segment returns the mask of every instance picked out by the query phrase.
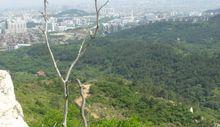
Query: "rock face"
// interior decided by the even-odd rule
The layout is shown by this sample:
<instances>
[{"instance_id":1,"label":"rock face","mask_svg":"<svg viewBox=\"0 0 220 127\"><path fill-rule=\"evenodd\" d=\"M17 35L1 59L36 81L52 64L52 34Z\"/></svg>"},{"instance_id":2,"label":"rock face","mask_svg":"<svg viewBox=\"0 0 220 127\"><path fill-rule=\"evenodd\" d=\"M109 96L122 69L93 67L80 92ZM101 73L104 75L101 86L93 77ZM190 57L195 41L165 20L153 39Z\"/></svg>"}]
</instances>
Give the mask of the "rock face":
<instances>
[{"instance_id":1,"label":"rock face","mask_svg":"<svg viewBox=\"0 0 220 127\"><path fill-rule=\"evenodd\" d=\"M29 127L23 119L24 116L23 113L21 106L16 100L14 90L13 82L12 82L10 74L6 71L0 70L0 127Z\"/></svg>"}]
</instances>

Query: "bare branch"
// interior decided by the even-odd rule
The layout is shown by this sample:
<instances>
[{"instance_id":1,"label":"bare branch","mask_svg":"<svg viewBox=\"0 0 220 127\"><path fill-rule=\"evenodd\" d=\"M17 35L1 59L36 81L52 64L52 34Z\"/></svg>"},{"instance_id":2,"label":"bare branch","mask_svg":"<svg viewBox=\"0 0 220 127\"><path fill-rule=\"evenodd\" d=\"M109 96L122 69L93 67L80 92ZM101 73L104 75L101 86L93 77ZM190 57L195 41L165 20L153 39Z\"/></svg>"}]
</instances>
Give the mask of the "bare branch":
<instances>
[{"instance_id":1,"label":"bare branch","mask_svg":"<svg viewBox=\"0 0 220 127\"><path fill-rule=\"evenodd\" d=\"M99 14L100 12L109 2L109 0L107 0L98 10Z\"/></svg>"},{"instance_id":2,"label":"bare branch","mask_svg":"<svg viewBox=\"0 0 220 127\"><path fill-rule=\"evenodd\" d=\"M42 31L43 35L45 30L41 27L38 27L38 28L40 31L41 33Z\"/></svg>"},{"instance_id":3,"label":"bare branch","mask_svg":"<svg viewBox=\"0 0 220 127\"><path fill-rule=\"evenodd\" d=\"M43 29L45 30L41 29L43 32L45 37L45 41L49 52L53 63L53 65L58 75L62 82L64 82L64 80L57 65L55 58L51 49L51 47L49 43L48 36L48 31L47 33L48 29L48 19L47 15L48 17L47 11L47 7L48 1L46 0L44 0L44 12L42 14L43 18L44 16L45 25L45 29Z\"/></svg>"},{"instance_id":4,"label":"bare branch","mask_svg":"<svg viewBox=\"0 0 220 127\"><path fill-rule=\"evenodd\" d=\"M97 34L99 29L99 25L100 13L101 9L106 6L109 2L109 0L108 0L100 7L98 7L98 0L95 0L95 4L96 16L96 28L94 34L90 35L92 40L93 39L95 38Z\"/></svg>"},{"instance_id":5,"label":"bare branch","mask_svg":"<svg viewBox=\"0 0 220 127\"><path fill-rule=\"evenodd\" d=\"M83 86L80 80L78 78L77 81L80 88L80 94L82 99L81 110L81 115L83 119L84 125L86 127L88 127L88 121L85 115L85 110L86 100L84 91Z\"/></svg>"},{"instance_id":6,"label":"bare branch","mask_svg":"<svg viewBox=\"0 0 220 127\"><path fill-rule=\"evenodd\" d=\"M70 67L66 76L65 81L66 83L68 81L71 73L76 64L79 60L79 59L84 51L83 48L83 47L85 43L85 38L82 43L78 52L78 54L76 58L72 63Z\"/></svg>"},{"instance_id":7,"label":"bare branch","mask_svg":"<svg viewBox=\"0 0 220 127\"><path fill-rule=\"evenodd\" d=\"M53 64L54 67L57 73L63 84L64 90L64 102L65 100L64 109L64 114L63 123L63 127L67 127L67 123L68 107L68 86L64 80L63 76L61 74L56 62L53 52L52 52L50 44L48 38L48 18L47 7L48 1L46 0L44 0L44 12L42 14L43 17L45 22L45 28L46 29L42 30L44 35L46 44L52 60Z\"/></svg>"},{"instance_id":8,"label":"bare branch","mask_svg":"<svg viewBox=\"0 0 220 127\"><path fill-rule=\"evenodd\" d=\"M64 107L63 112L64 110L63 114L64 118L63 119L63 124L62 122L63 127L67 127L67 123L68 111L69 99L69 95L68 97L69 93L68 85L64 82L63 85L64 83L64 98L65 104L64 102Z\"/></svg>"},{"instance_id":9,"label":"bare branch","mask_svg":"<svg viewBox=\"0 0 220 127\"><path fill-rule=\"evenodd\" d=\"M49 4L48 0L44 0L44 12L42 14L44 18L45 21L48 21L48 17L47 8L48 3Z\"/></svg>"},{"instance_id":10,"label":"bare branch","mask_svg":"<svg viewBox=\"0 0 220 127\"><path fill-rule=\"evenodd\" d=\"M64 107L63 116L64 114L63 123L63 127L67 127L68 106L69 102L68 97L69 99L69 88L67 83L68 83L70 75L73 69L79 60L81 56L85 53L86 50L89 45L89 43L88 42L85 46L86 40L86 39L83 40L80 46L77 57L75 58L70 66L66 75L65 80L61 73L54 56L53 52L52 52L48 37L48 22L49 20L47 11L48 4L48 0L44 0L44 11L42 12L41 13L45 23L44 26L46 28L39 28L42 32L44 35L45 42L51 58L52 60L53 66L55 69L59 77L62 82L64 90ZM99 18L101 9L107 5L109 1L110 0L107 0L99 9L97 0L95 0L96 18L96 27L94 34L90 34L90 39L88 40L91 40L95 38L98 32L99 26ZM88 127L87 118L86 120L85 113L85 108L86 100L84 96L82 84L81 84L80 80L77 79L79 85L81 89L81 95L83 99L81 110L82 110L82 115L84 122L84 126L87 127ZM54 126L54 127L56 126L56 122Z\"/></svg>"}]
</instances>

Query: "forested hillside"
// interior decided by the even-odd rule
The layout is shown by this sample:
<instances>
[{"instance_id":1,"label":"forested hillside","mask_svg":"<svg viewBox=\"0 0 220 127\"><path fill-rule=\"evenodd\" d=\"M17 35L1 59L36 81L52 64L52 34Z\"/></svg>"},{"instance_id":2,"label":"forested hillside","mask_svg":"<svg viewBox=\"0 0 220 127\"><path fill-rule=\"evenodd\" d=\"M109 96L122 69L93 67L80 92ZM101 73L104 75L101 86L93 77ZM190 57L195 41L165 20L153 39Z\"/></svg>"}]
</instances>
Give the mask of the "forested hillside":
<instances>
[{"instance_id":1,"label":"forested hillside","mask_svg":"<svg viewBox=\"0 0 220 127\"><path fill-rule=\"evenodd\" d=\"M88 114L90 121L92 127L169 127L211 127L220 122L220 36L220 16L216 16L205 22L198 23L174 22L163 22L145 25L112 34L92 41L84 57L80 62L74 71L74 75L80 75L80 79L91 84L91 97L88 98L88 105L89 109ZM10 70L14 80L17 97L23 106L26 118L30 126L37 127L44 125L51 126L55 123L59 123L62 119L62 89L52 67L46 47L43 45L35 45L30 48L25 48L12 52L0 52L0 68ZM75 41L67 45L55 45L53 48L57 61L63 72L66 70L65 66L68 66L76 54L79 42ZM74 126L78 127L82 125L78 107L71 101L71 112L69 115L69 126ZM79 95L79 92L75 81L75 77L71 77L71 91L70 91L72 101ZM35 75L40 69L46 73L46 77L39 77ZM195 111L190 112L191 106ZM94 112L98 117L94 119Z\"/></svg>"}]
</instances>

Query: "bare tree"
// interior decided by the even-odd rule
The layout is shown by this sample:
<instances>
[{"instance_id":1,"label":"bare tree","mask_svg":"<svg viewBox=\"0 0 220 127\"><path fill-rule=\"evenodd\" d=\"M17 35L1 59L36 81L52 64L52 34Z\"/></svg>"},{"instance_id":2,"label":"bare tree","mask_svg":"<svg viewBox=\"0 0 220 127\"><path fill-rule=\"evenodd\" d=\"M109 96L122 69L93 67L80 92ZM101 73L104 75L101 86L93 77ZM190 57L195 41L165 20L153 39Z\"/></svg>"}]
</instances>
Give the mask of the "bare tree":
<instances>
[{"instance_id":1,"label":"bare tree","mask_svg":"<svg viewBox=\"0 0 220 127\"><path fill-rule=\"evenodd\" d=\"M86 46L85 43L86 43L86 39L83 40L79 49L77 56L73 61L68 70L66 76L63 76L61 73L54 56L53 52L52 52L48 37L48 23L49 19L48 14L48 0L44 0L44 10L42 13L42 15L44 19L44 29L41 29L44 35L45 42L48 50L54 67L58 76L61 81L63 86L64 98L65 104L64 102L63 119L63 124L62 122L63 127L67 127L68 106L69 102L69 88L68 81L73 69L86 50L88 46L88 42ZM104 4L99 7L98 6L98 2L99 1L95 0L96 19L96 25L95 30L94 32L90 32L89 37L90 35L90 39L87 41L90 41L95 38L96 38L97 32L98 34L99 26L100 12L102 8L106 6L108 4L109 0L107 0ZM86 103L85 98L81 107L81 113L83 118L84 124L85 127L89 126L88 125L87 121L88 121L85 116L85 105ZM82 87L82 85L80 80L78 78L77 80L82 90L81 85ZM81 91L81 96L83 96L83 94Z\"/></svg>"},{"instance_id":2,"label":"bare tree","mask_svg":"<svg viewBox=\"0 0 220 127\"><path fill-rule=\"evenodd\" d=\"M84 125L86 127L88 127L88 121L85 114L85 110L86 100L84 90L83 85L79 79L77 79L78 84L80 89L80 94L82 99L81 110L81 114L83 119Z\"/></svg>"}]
</instances>

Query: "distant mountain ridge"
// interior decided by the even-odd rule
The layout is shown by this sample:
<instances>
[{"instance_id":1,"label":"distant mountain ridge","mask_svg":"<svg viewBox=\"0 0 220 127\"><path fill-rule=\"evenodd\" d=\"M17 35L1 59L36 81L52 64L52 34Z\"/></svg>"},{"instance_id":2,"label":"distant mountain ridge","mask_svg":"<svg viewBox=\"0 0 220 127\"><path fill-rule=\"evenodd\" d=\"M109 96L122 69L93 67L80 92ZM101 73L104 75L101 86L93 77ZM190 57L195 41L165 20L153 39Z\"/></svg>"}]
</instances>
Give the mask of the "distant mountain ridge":
<instances>
[{"instance_id":1,"label":"distant mountain ridge","mask_svg":"<svg viewBox=\"0 0 220 127\"><path fill-rule=\"evenodd\" d=\"M71 17L82 16L86 16L91 14L82 10L74 9L68 9L70 10L66 10L59 13L54 16L57 17Z\"/></svg>"},{"instance_id":2,"label":"distant mountain ridge","mask_svg":"<svg viewBox=\"0 0 220 127\"><path fill-rule=\"evenodd\" d=\"M204 11L206 12L204 13L209 13L220 14L220 8L217 9Z\"/></svg>"}]
</instances>

